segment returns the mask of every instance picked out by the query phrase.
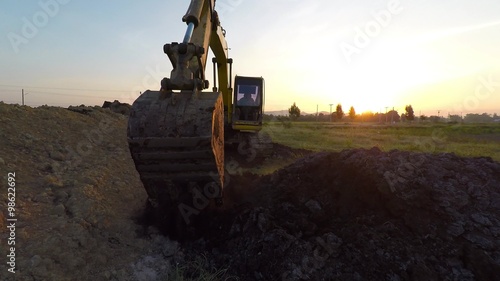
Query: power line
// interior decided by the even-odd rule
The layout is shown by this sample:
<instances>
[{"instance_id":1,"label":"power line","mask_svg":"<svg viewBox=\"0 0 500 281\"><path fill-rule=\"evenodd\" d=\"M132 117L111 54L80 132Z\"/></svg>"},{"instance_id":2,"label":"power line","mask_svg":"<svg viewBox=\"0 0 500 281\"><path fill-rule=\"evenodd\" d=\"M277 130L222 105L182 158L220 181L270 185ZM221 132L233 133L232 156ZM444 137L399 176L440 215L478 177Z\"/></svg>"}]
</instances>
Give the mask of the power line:
<instances>
[{"instance_id":1,"label":"power line","mask_svg":"<svg viewBox=\"0 0 500 281\"><path fill-rule=\"evenodd\" d=\"M46 105L49 106L53 106L66 107L67 105L63 103L43 103L31 102L27 102L27 105L34 106L42 106Z\"/></svg>"},{"instance_id":2,"label":"power line","mask_svg":"<svg viewBox=\"0 0 500 281\"><path fill-rule=\"evenodd\" d=\"M110 99L117 98L116 96L112 97L108 96L98 96L80 95L66 94L49 92L37 91L36 92L30 91L30 94L36 94L49 95L64 96L73 97L92 98L108 98Z\"/></svg>"},{"instance_id":3,"label":"power line","mask_svg":"<svg viewBox=\"0 0 500 281\"><path fill-rule=\"evenodd\" d=\"M39 89L58 90L78 91L91 91L110 92L120 92L122 93L127 92L131 92L128 90L116 90L96 89L91 89L71 88L66 88L46 87L38 87L28 86L12 85L0 84L0 87L13 87L17 88L34 89Z\"/></svg>"},{"instance_id":4,"label":"power line","mask_svg":"<svg viewBox=\"0 0 500 281\"><path fill-rule=\"evenodd\" d=\"M75 97L84 98L88 98L107 99L116 99L119 97L117 96L95 96L87 95L69 94L57 93L53 92L39 91L31 91L30 89L29 94L34 95L43 95L60 96ZM8 94L15 94L19 91L15 90L10 90L8 91L0 90L0 92Z\"/></svg>"},{"instance_id":5,"label":"power line","mask_svg":"<svg viewBox=\"0 0 500 281\"><path fill-rule=\"evenodd\" d=\"M30 106L42 106L47 105L47 106L66 107L72 105L77 105L82 103L76 102L72 103L52 102L37 102L27 101L29 102L25 102L25 105ZM6 104L16 104L20 105L22 104L18 102L20 101L12 101L0 100L0 102L2 102Z\"/></svg>"}]
</instances>

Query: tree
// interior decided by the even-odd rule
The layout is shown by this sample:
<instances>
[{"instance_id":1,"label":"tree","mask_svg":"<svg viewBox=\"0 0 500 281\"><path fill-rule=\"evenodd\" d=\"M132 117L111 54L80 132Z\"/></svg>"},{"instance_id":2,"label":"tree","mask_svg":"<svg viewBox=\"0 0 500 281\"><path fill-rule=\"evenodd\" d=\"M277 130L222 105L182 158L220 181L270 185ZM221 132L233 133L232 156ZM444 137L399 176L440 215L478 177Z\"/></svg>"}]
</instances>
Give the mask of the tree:
<instances>
[{"instance_id":1,"label":"tree","mask_svg":"<svg viewBox=\"0 0 500 281\"><path fill-rule=\"evenodd\" d=\"M377 122L379 121L378 112L376 116L373 112L367 111L362 113L361 116L363 122Z\"/></svg>"},{"instance_id":2,"label":"tree","mask_svg":"<svg viewBox=\"0 0 500 281\"><path fill-rule=\"evenodd\" d=\"M292 106L288 109L289 114L292 119L295 120L300 117L301 112L299 108L297 107L295 101Z\"/></svg>"},{"instance_id":3,"label":"tree","mask_svg":"<svg viewBox=\"0 0 500 281\"><path fill-rule=\"evenodd\" d=\"M351 120L354 120L356 116L356 114L355 110L353 106L351 106L349 112L349 116Z\"/></svg>"},{"instance_id":4,"label":"tree","mask_svg":"<svg viewBox=\"0 0 500 281\"><path fill-rule=\"evenodd\" d=\"M464 122L469 123L485 123L493 121L493 117L486 113L481 114L477 114L469 113L464 117Z\"/></svg>"},{"instance_id":5,"label":"tree","mask_svg":"<svg viewBox=\"0 0 500 281\"><path fill-rule=\"evenodd\" d=\"M344 112L343 112L341 104L338 104L336 108L336 114L335 112L337 120L341 120L344 115Z\"/></svg>"},{"instance_id":6,"label":"tree","mask_svg":"<svg viewBox=\"0 0 500 281\"><path fill-rule=\"evenodd\" d=\"M414 111L411 105L407 105L405 108L406 113L405 116L407 120L412 121L413 121L415 117L414 115Z\"/></svg>"},{"instance_id":7,"label":"tree","mask_svg":"<svg viewBox=\"0 0 500 281\"><path fill-rule=\"evenodd\" d=\"M435 123L439 123L441 121L441 117L440 116L432 115L429 117L430 122Z\"/></svg>"},{"instance_id":8,"label":"tree","mask_svg":"<svg viewBox=\"0 0 500 281\"><path fill-rule=\"evenodd\" d=\"M388 121L392 123L393 122L399 122L400 120L400 116L396 110L390 110L387 114Z\"/></svg>"},{"instance_id":9,"label":"tree","mask_svg":"<svg viewBox=\"0 0 500 281\"><path fill-rule=\"evenodd\" d=\"M448 115L449 122L456 123L462 122L462 119L460 115Z\"/></svg>"},{"instance_id":10,"label":"tree","mask_svg":"<svg viewBox=\"0 0 500 281\"><path fill-rule=\"evenodd\" d=\"M408 120L408 118L407 114L403 113L400 117L402 122L406 122L404 121Z\"/></svg>"}]
</instances>

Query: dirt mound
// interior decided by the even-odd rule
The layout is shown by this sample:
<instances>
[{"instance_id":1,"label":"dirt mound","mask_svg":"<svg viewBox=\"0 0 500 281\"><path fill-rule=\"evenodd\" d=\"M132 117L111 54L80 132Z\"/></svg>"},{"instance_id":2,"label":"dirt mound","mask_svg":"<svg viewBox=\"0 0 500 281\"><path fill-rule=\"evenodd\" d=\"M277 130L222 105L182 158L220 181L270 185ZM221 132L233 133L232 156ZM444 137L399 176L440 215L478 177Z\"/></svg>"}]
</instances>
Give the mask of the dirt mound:
<instances>
[{"instance_id":1,"label":"dirt mound","mask_svg":"<svg viewBox=\"0 0 500 281\"><path fill-rule=\"evenodd\" d=\"M15 274L7 272L7 266L3 266L0 275L0 280L150 280L152 276L160 277L169 265L164 263L162 250L177 245L154 231L146 238L136 236L142 227L134 223L134 219L143 208L146 197L128 151L126 140L126 117L98 107L73 107L77 111L46 106L35 108L0 103L0 166L3 191L0 195L0 231L2 263L6 264L7 247L5 242L10 235L6 227L8 217L7 208L7 173L15 173L16 184L15 195L15 246Z\"/></svg>"},{"instance_id":2,"label":"dirt mound","mask_svg":"<svg viewBox=\"0 0 500 281\"><path fill-rule=\"evenodd\" d=\"M500 215L500 164L486 158L474 159L460 158L451 154L433 155L393 151L386 154L375 148L370 150L348 150L341 153L320 153L309 156L274 174L254 181L241 188L254 190L252 204L240 210L233 210L213 218L205 231L211 235L192 244L192 249L203 249L208 252L216 265L229 267L244 280L497 280L500 276Z\"/></svg>"},{"instance_id":3,"label":"dirt mound","mask_svg":"<svg viewBox=\"0 0 500 281\"><path fill-rule=\"evenodd\" d=\"M387 152L359 149L335 153L319 153L311 154L268 176L255 176L234 163L227 192L228 202L223 209L201 211L197 218L197 235L181 244L161 234L151 217L137 217L145 211L146 195L129 154L126 139L127 117L99 107L73 107L69 110L55 107L33 108L0 103L0 165L4 190L0 195L0 209L7 210L7 173L16 172L16 274L1 270L0 280L189 280L212 273L221 280L499 280L500 264L499 240L500 230L500 164L487 158L465 159L450 154L434 155L395 151ZM309 152L276 145L272 157L286 163ZM8 213L3 211L0 216L0 239L6 242L10 234L6 229ZM5 243L0 243L0 250L5 257L9 253Z\"/></svg>"},{"instance_id":4,"label":"dirt mound","mask_svg":"<svg viewBox=\"0 0 500 281\"><path fill-rule=\"evenodd\" d=\"M130 111L131 105L126 103L122 103L117 100L112 101L114 102L106 101L104 102L102 106L102 108L108 108L113 112L122 114L128 116Z\"/></svg>"}]
</instances>

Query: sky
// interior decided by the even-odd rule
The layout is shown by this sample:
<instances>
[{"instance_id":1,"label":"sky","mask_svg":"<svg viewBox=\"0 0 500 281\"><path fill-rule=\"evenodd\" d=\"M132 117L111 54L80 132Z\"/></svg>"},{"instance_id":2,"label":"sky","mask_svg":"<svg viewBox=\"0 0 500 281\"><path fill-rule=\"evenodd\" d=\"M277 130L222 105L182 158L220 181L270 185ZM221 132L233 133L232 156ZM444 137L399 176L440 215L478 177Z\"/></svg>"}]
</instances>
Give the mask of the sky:
<instances>
[{"instance_id":1,"label":"sky","mask_svg":"<svg viewBox=\"0 0 500 281\"><path fill-rule=\"evenodd\" d=\"M437 115L476 113L500 113L500 0L443 0L439 1L415 0L305 0L217 0L216 5L234 63L234 74L248 76L263 76L266 82L266 111L286 110L294 101L303 112L330 111L330 104L341 104L346 112L352 105L358 113L366 111L384 112L393 108L403 114L405 105L411 104L416 114ZM72 0L52 0L22 1L6 0L0 2L0 101L21 104L23 88L26 105L101 105L104 100L118 100L131 103L146 89L157 90L163 77L169 77L172 66L163 51L163 44L182 41L187 26L181 21L190 1ZM207 77L212 78L210 63L207 67Z\"/></svg>"}]
</instances>

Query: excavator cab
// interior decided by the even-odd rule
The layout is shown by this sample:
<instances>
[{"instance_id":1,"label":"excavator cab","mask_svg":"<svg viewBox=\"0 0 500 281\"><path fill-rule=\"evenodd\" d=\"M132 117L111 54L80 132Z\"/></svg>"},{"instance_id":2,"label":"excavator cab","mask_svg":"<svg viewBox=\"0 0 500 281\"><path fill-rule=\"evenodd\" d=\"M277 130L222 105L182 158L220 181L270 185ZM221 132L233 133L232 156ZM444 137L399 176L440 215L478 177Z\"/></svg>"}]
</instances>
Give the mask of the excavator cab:
<instances>
[{"instance_id":1,"label":"excavator cab","mask_svg":"<svg viewBox=\"0 0 500 281\"><path fill-rule=\"evenodd\" d=\"M252 77L236 76L234 82L233 110L232 127L235 130L245 132L252 132L259 131L262 127L264 92L264 79L260 77Z\"/></svg>"}]
</instances>

